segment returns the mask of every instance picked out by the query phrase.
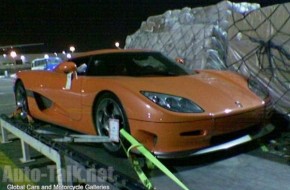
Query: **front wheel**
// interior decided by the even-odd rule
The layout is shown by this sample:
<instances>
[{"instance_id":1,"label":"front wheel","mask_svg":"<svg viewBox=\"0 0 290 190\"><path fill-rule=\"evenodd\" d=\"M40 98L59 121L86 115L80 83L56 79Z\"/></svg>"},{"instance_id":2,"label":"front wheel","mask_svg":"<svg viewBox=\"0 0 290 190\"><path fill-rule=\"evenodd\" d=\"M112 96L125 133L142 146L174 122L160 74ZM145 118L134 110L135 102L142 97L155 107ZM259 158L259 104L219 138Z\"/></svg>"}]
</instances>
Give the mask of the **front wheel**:
<instances>
[{"instance_id":1,"label":"front wheel","mask_svg":"<svg viewBox=\"0 0 290 190\"><path fill-rule=\"evenodd\" d=\"M110 119L117 119L119 122L119 129L123 128L127 130L129 129L127 117L119 99L113 94L111 93L105 93L99 97L95 105L95 124L98 135L105 136L109 136L109 125ZM120 142L119 143L115 142L108 142L110 143L105 143L103 144L106 149L107 150L111 153L118 155L124 155L124 151ZM122 139L121 136L120 139Z\"/></svg>"}]
</instances>

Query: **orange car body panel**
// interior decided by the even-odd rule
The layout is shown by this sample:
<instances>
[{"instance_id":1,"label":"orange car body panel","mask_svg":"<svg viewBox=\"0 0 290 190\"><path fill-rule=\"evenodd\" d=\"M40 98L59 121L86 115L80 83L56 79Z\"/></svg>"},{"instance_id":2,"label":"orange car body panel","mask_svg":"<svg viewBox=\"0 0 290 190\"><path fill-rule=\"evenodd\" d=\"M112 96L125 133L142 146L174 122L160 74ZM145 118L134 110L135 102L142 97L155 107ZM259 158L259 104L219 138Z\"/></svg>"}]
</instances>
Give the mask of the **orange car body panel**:
<instances>
[{"instance_id":1,"label":"orange car body panel","mask_svg":"<svg viewBox=\"0 0 290 190\"><path fill-rule=\"evenodd\" d=\"M115 94L120 100L125 110L129 123L131 134L153 152L164 153L177 152L198 149L211 145L211 137L228 133L263 123L265 116L266 107L270 99L262 100L248 89L247 81L244 77L230 72L207 70L202 70L193 75L162 77L134 77L120 76L108 77L82 76L72 75L70 88L66 87L68 79L68 75L60 72L42 71L22 71L17 74L17 78L23 82L26 90L44 96L53 102L49 109L41 110L37 104L34 96L28 96L28 100L30 113L33 117L72 129L87 134L96 134L93 117L94 117L93 108L95 100L99 93L105 91L109 91ZM141 90L170 94L190 99L204 109L204 113L179 113L170 111L163 108L154 103L140 93ZM106 50L87 53L87 55L115 51L117 50ZM237 105L237 101L243 105Z\"/></svg>"}]
</instances>

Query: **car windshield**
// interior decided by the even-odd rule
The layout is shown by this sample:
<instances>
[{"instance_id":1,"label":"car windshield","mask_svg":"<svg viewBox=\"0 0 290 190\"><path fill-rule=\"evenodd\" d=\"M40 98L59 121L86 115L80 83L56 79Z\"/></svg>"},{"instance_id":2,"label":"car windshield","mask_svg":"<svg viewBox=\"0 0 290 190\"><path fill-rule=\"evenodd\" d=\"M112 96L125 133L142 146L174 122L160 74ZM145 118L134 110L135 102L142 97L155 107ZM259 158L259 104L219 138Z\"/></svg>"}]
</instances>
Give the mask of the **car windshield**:
<instances>
[{"instance_id":1,"label":"car windshield","mask_svg":"<svg viewBox=\"0 0 290 190\"><path fill-rule=\"evenodd\" d=\"M158 52L130 52L128 53L114 53L101 55L97 55L93 58L92 63L89 68L88 75L101 76L137 76L135 77L144 76L174 76L187 75L191 73L185 69L182 65L176 63L162 54Z\"/></svg>"}]
</instances>

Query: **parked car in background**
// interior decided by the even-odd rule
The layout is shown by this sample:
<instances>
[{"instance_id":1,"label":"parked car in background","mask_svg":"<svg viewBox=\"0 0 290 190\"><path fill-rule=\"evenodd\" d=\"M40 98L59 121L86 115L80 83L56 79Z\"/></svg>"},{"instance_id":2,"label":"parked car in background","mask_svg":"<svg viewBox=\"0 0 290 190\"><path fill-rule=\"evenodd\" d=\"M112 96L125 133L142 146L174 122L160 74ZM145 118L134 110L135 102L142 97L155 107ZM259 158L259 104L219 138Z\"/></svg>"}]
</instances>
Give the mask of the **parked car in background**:
<instances>
[{"instance_id":1,"label":"parked car in background","mask_svg":"<svg viewBox=\"0 0 290 190\"><path fill-rule=\"evenodd\" d=\"M35 59L32 61L31 70L46 70L50 71L54 69L58 64L62 62L62 59L58 57L51 57L47 58L41 58Z\"/></svg>"}]
</instances>

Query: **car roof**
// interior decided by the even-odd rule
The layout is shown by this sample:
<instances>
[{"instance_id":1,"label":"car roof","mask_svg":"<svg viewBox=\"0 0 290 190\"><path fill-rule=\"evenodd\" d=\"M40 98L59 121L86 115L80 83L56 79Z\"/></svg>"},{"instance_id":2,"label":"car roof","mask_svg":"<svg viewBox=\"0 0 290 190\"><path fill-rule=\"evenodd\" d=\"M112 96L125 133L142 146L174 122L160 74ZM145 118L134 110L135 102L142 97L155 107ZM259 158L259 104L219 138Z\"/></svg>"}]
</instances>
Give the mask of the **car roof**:
<instances>
[{"instance_id":1,"label":"car roof","mask_svg":"<svg viewBox=\"0 0 290 190\"><path fill-rule=\"evenodd\" d=\"M155 52L151 50L139 49L102 49L100 50L89 51L87 52L77 53L72 59L80 57L90 56L93 55L97 55L113 53L120 53L137 52Z\"/></svg>"}]
</instances>

